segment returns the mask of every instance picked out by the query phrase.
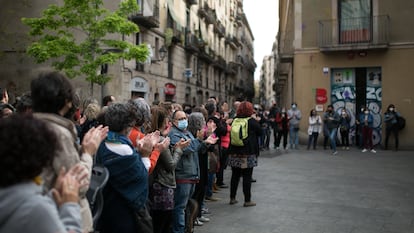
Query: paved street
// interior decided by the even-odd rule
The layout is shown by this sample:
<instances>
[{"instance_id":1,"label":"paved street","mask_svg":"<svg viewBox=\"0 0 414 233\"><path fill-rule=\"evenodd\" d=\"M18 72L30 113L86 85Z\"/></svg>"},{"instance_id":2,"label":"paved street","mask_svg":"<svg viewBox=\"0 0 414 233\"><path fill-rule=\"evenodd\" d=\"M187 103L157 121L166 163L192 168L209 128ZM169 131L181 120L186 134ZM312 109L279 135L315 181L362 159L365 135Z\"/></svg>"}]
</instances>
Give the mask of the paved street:
<instances>
[{"instance_id":1,"label":"paved street","mask_svg":"<svg viewBox=\"0 0 414 233\"><path fill-rule=\"evenodd\" d=\"M273 149L263 152L259 160L259 165L254 171L253 177L258 181L252 185L252 200L258 203L256 207L243 207L243 196L240 183L237 198L239 203L235 205L229 205L229 189L222 189L214 195L222 200L215 202L205 202L212 213L210 222L195 228L196 233L299 233L414 233L414 151L379 151L375 154L369 152L363 153L359 150L341 151L335 157L325 150L309 151L302 149L280 153ZM225 172L227 185L229 183L231 172L229 168Z\"/></svg>"}]
</instances>

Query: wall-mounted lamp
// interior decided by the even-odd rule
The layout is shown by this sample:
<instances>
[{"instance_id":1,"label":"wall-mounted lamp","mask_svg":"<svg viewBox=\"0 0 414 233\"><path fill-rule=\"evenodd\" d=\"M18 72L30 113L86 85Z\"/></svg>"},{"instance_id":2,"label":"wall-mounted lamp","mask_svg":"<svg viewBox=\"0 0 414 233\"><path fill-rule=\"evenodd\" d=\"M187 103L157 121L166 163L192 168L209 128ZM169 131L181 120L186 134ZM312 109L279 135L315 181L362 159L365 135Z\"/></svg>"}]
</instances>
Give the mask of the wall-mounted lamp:
<instances>
[{"instance_id":1,"label":"wall-mounted lamp","mask_svg":"<svg viewBox=\"0 0 414 233\"><path fill-rule=\"evenodd\" d=\"M167 50L165 46L163 45L158 51L158 59L153 59L152 58L151 63L157 63L155 62L163 61L167 53Z\"/></svg>"},{"instance_id":2,"label":"wall-mounted lamp","mask_svg":"<svg viewBox=\"0 0 414 233\"><path fill-rule=\"evenodd\" d=\"M167 53L167 50L164 45L159 49L158 53L159 51L159 56L161 61L164 59Z\"/></svg>"}]
</instances>

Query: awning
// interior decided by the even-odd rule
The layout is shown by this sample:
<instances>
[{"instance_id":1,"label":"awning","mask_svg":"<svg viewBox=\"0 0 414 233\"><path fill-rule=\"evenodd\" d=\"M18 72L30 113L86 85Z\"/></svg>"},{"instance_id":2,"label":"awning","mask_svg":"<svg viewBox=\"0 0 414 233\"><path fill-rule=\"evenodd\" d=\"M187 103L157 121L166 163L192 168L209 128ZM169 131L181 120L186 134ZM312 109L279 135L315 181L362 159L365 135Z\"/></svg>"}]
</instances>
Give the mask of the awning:
<instances>
[{"instance_id":1,"label":"awning","mask_svg":"<svg viewBox=\"0 0 414 233\"><path fill-rule=\"evenodd\" d=\"M186 23L186 5L184 1L182 0L168 0L168 8L173 19L176 22L178 31L179 30L181 30L185 27Z\"/></svg>"}]
</instances>

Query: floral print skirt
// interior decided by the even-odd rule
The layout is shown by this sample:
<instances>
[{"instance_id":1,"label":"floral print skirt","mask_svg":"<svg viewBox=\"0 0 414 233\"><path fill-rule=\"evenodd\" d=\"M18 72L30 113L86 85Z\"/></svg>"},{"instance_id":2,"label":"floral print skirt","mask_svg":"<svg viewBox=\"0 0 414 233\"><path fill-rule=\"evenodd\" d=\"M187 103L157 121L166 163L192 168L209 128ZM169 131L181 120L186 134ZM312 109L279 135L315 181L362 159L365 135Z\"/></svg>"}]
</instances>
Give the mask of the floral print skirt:
<instances>
[{"instance_id":1,"label":"floral print skirt","mask_svg":"<svg viewBox=\"0 0 414 233\"><path fill-rule=\"evenodd\" d=\"M158 183L154 183L151 188L150 191L151 205L151 209L158 210L172 210L174 207L174 189L172 188L166 187Z\"/></svg>"},{"instance_id":2,"label":"floral print skirt","mask_svg":"<svg viewBox=\"0 0 414 233\"><path fill-rule=\"evenodd\" d=\"M230 154L229 156L229 160L228 164L230 167L245 168L250 168L258 166L256 165L258 164L256 155L244 155L234 154Z\"/></svg>"}]
</instances>

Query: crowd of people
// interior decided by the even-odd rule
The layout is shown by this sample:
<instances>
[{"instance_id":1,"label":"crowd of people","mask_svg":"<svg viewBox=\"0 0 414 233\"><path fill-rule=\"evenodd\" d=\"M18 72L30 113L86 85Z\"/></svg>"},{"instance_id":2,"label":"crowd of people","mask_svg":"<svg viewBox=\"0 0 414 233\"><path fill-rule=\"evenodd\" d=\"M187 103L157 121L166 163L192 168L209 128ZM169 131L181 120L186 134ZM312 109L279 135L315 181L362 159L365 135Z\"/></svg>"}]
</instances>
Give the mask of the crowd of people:
<instances>
[{"instance_id":1,"label":"crowd of people","mask_svg":"<svg viewBox=\"0 0 414 233\"><path fill-rule=\"evenodd\" d=\"M297 103L293 103L290 109L279 109L275 104L268 110L247 101L235 101L231 107L211 96L202 106L184 107L175 103L164 102L150 106L144 98L136 98L123 103L117 102L113 95L104 97L101 105L94 99L80 100L70 82L63 74L56 72L44 72L31 82L30 94L22 96L15 106L8 103L7 91L3 91L0 106L0 205L0 232L134 232L177 233L192 232L195 226L200 226L208 222L211 212L207 207L208 201L218 201L213 192L220 188L230 188L228 204L235 205L239 202L237 195L238 186L242 177L243 207L256 206L252 196L253 169L257 166L260 151L269 149L270 139L273 130L275 149L299 149L300 122L303 117ZM319 134L323 131L325 149L329 144L333 154L337 154L338 129L343 149L349 149L350 116L346 109L342 109L340 115L330 104L321 117L315 109L310 110L307 149L316 149ZM102 191L103 205L99 219L94 219L86 194L91 182L92 167L97 165L104 166L109 172L109 179ZM363 151L375 152L372 141L372 118L368 108L363 108L357 122L361 127ZM385 113L386 133L386 149L391 133L395 138L395 147L398 148L398 133L397 120L400 115L391 104ZM230 184L225 184L224 176L227 167L231 168Z\"/></svg>"},{"instance_id":2,"label":"crowd of people","mask_svg":"<svg viewBox=\"0 0 414 233\"><path fill-rule=\"evenodd\" d=\"M166 102L151 106L142 98L136 98L123 103L117 102L113 95L104 97L101 106L96 99L80 100L70 82L63 74L56 72L44 72L31 81L31 93L19 98L17 106L8 103L7 92L2 93L0 128L0 154L2 158L0 185L0 206L3 211L0 215L0 232L143 232L176 233L192 232L195 226L200 226L209 221L208 215L212 213L207 207L207 201L215 201L214 192L220 188L230 188L229 205L237 204L237 189L241 177L243 181L244 207L256 206L251 194L252 175L259 153L259 138L263 134L258 113L249 101L236 101L232 107L211 96L204 105L185 108L179 104ZM102 211L96 223L86 194L91 183L92 167L98 165L103 166L109 171L109 179L102 191L103 197ZM231 122L238 118L248 119L248 136L244 145L231 145ZM225 184L224 175L227 166L231 167L231 184Z\"/></svg>"},{"instance_id":3,"label":"crowd of people","mask_svg":"<svg viewBox=\"0 0 414 233\"><path fill-rule=\"evenodd\" d=\"M360 113L355 118L355 125L351 125L351 113L347 108L335 109L330 103L325 111L320 114L315 109L311 109L309 115L307 125L308 140L307 141L307 150L312 149L317 149L319 135L323 132L323 149L331 148L333 156L338 154L337 146L342 146L342 150L349 150L352 144L358 146L364 152L371 151L369 152L376 153L373 142L374 117L369 108L365 106L361 107ZM298 137L299 127L302 115L296 103L292 103L291 108L287 110L284 106L281 110L275 103L268 111L259 111L260 121L264 133L259 138L260 149L263 150L269 149L269 140L272 130L274 139L274 149L278 149L288 150L288 144L291 149L298 149ZM399 132L401 129L401 121L405 121L392 103L387 108L383 118L384 122L385 136L384 149L388 150L389 139L391 135L395 138L394 149L396 152L399 147ZM351 129L354 133L351 138Z\"/></svg>"}]
</instances>

